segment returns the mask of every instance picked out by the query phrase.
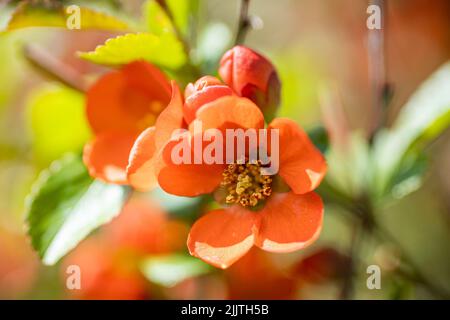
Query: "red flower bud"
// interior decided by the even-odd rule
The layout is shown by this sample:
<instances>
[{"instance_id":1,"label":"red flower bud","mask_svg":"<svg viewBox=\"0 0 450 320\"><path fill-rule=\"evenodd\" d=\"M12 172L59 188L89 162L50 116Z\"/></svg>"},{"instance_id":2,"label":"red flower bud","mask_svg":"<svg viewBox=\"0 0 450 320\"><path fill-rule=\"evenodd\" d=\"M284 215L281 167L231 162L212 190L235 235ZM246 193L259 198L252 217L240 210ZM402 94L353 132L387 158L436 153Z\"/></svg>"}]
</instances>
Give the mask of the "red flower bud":
<instances>
[{"instance_id":1,"label":"red flower bud","mask_svg":"<svg viewBox=\"0 0 450 320\"><path fill-rule=\"evenodd\" d=\"M204 76L196 81L194 84L190 83L186 86L185 93L185 102L183 108L183 112L185 120L188 124L194 120L197 110L205 104L213 101L219 98L224 96L233 95L233 91L229 87L225 85L218 79L214 77L210 76Z\"/></svg>"},{"instance_id":2,"label":"red flower bud","mask_svg":"<svg viewBox=\"0 0 450 320\"><path fill-rule=\"evenodd\" d=\"M281 84L275 68L269 60L255 51L243 46L236 46L224 54L220 62L219 73L223 80L228 85L239 95L248 98L257 104L269 120L273 117L280 102L280 94Z\"/></svg>"}]
</instances>

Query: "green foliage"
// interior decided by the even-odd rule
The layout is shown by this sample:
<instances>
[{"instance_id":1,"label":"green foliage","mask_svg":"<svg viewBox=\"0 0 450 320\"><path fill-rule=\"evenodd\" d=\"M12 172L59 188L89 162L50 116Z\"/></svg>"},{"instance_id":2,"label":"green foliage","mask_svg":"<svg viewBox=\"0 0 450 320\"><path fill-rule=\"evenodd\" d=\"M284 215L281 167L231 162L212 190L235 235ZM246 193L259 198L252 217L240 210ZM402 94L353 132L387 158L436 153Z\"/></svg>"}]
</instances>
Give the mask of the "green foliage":
<instances>
[{"instance_id":1,"label":"green foliage","mask_svg":"<svg viewBox=\"0 0 450 320\"><path fill-rule=\"evenodd\" d=\"M178 254L174 254L170 255L152 256L145 259L141 265L141 270L147 279L152 282L165 287L172 287L184 280L197 276L198 276L208 273L213 269L210 266L199 259L194 258L190 256Z\"/></svg>"},{"instance_id":2,"label":"green foliage","mask_svg":"<svg viewBox=\"0 0 450 320\"><path fill-rule=\"evenodd\" d=\"M382 195L391 188L392 183L399 180L399 174L405 175L400 169L404 164L410 166L407 162L412 160L405 159L406 155L416 153L415 158L420 159L417 155L423 152L423 146L436 137L445 129L450 125L450 92L449 88L450 80L450 62L444 65L422 84L418 90L411 97L402 109L394 125L391 129L385 129L376 136L373 153L373 165L374 194L378 196ZM411 172L417 172L416 169Z\"/></svg>"},{"instance_id":3,"label":"green foliage","mask_svg":"<svg viewBox=\"0 0 450 320\"><path fill-rule=\"evenodd\" d=\"M167 0L166 2L174 21L175 25L172 24L171 20L163 8L159 4L156 0L149 0L144 3L143 9L147 30L158 35L167 32L175 33L175 27L179 30L183 36L187 36L189 32L189 24L198 8L198 0Z\"/></svg>"},{"instance_id":4,"label":"green foliage","mask_svg":"<svg viewBox=\"0 0 450 320\"><path fill-rule=\"evenodd\" d=\"M27 121L30 127L34 154L39 164L46 166L52 161L60 157L69 151L80 152L83 146L90 138L90 131L85 114L84 95L74 90L65 87L52 85L47 85L36 90L28 100L27 107Z\"/></svg>"},{"instance_id":5,"label":"green foliage","mask_svg":"<svg viewBox=\"0 0 450 320\"><path fill-rule=\"evenodd\" d=\"M146 60L159 66L164 68L175 69L181 67L186 61L186 56L183 50L182 44L176 37L169 33L158 36L148 33L139 33L135 34L128 34L107 40L104 45L98 46L94 51L90 52L80 53L80 57L95 63L105 65L122 65L137 60Z\"/></svg>"},{"instance_id":6,"label":"green foliage","mask_svg":"<svg viewBox=\"0 0 450 320\"><path fill-rule=\"evenodd\" d=\"M33 246L42 259L44 264L51 265L55 263L72 249L93 230L106 223L119 214L127 198L129 192L127 187L106 184L92 179L89 175L79 156L69 155L62 159L54 162L49 169L42 172L27 199L27 215L26 222Z\"/></svg>"}]
</instances>

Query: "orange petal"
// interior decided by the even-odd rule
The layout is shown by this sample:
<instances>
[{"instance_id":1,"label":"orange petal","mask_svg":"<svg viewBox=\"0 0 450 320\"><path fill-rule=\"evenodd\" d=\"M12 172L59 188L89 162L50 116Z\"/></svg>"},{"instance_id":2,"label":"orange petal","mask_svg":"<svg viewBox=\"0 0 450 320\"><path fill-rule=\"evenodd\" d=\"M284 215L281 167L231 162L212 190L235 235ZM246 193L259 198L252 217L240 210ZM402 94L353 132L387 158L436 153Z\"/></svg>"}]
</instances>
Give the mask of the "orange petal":
<instances>
[{"instance_id":1,"label":"orange petal","mask_svg":"<svg viewBox=\"0 0 450 320\"><path fill-rule=\"evenodd\" d=\"M188 124L192 122L195 119L197 110L207 103L211 102L221 97L226 96L232 95L233 91L228 86L222 85L216 85L212 86L206 87L201 90L191 94L186 99L185 103L183 107L184 118Z\"/></svg>"},{"instance_id":2,"label":"orange petal","mask_svg":"<svg viewBox=\"0 0 450 320\"><path fill-rule=\"evenodd\" d=\"M158 150L162 148L166 142L170 139L174 131L183 127L184 123L183 114L183 99L179 88L175 81L171 81L172 89L172 94L170 102L166 108L162 111L157 120L155 126L156 130L155 135L155 143Z\"/></svg>"},{"instance_id":3,"label":"orange petal","mask_svg":"<svg viewBox=\"0 0 450 320\"><path fill-rule=\"evenodd\" d=\"M153 124L156 120L157 116L165 106L169 103L170 97L170 90L169 83L161 72L155 67L145 62L138 61L125 66L120 70L109 73L100 78L87 92L87 115L89 122L95 133L110 131L138 132Z\"/></svg>"},{"instance_id":4,"label":"orange petal","mask_svg":"<svg viewBox=\"0 0 450 320\"><path fill-rule=\"evenodd\" d=\"M156 100L165 101L167 106L170 99L172 90L170 83L162 71L155 66L145 61L135 61L126 65L121 69L129 85L144 92L149 96Z\"/></svg>"},{"instance_id":5,"label":"orange petal","mask_svg":"<svg viewBox=\"0 0 450 320\"><path fill-rule=\"evenodd\" d=\"M199 121L201 121L203 130L214 128L223 130L226 129L241 128L246 129L251 128L258 129L264 127L264 118L260 109L252 102L248 99L235 96L224 96L204 105L198 110L196 116Z\"/></svg>"},{"instance_id":6,"label":"orange petal","mask_svg":"<svg viewBox=\"0 0 450 320\"><path fill-rule=\"evenodd\" d=\"M256 213L246 210L237 205L226 209L216 210L208 213L195 222L191 229L187 242L190 253L210 264L223 269L227 268L248 252L253 246L258 228L258 223L259 219Z\"/></svg>"},{"instance_id":7,"label":"orange petal","mask_svg":"<svg viewBox=\"0 0 450 320\"><path fill-rule=\"evenodd\" d=\"M200 158L195 155L194 148L195 148L194 137L190 135L190 132L184 132L184 133L168 141L166 145L159 154L161 160L158 160L158 168L157 170L158 182L161 188L168 193L180 196L196 196L213 192L219 185L222 179L222 174L225 164L207 164L201 159L201 164L195 164L194 158ZM175 163L172 159L172 153L174 149L179 143L183 143L183 139L190 139L189 144L190 159L187 159L189 163ZM203 155L203 148L200 153ZM202 147L207 146L204 143Z\"/></svg>"},{"instance_id":8,"label":"orange petal","mask_svg":"<svg viewBox=\"0 0 450 320\"><path fill-rule=\"evenodd\" d=\"M277 118L271 122L268 129L279 129L279 174L290 187L294 193L303 194L314 190L321 182L326 172L327 166L324 158L320 152L313 144L305 132L292 120L284 118Z\"/></svg>"},{"instance_id":9,"label":"orange petal","mask_svg":"<svg viewBox=\"0 0 450 320\"><path fill-rule=\"evenodd\" d=\"M264 250L272 252L292 252L304 248L314 242L318 237L322 228L323 214L323 204L321 198L316 194L312 192L307 194L297 195L291 192L286 193L277 193L271 196L265 206L259 213L261 216L261 223L258 236L255 244Z\"/></svg>"},{"instance_id":10,"label":"orange petal","mask_svg":"<svg viewBox=\"0 0 450 320\"><path fill-rule=\"evenodd\" d=\"M90 175L94 177L110 183L123 184L127 183L126 169L128 162L129 154L131 150L133 143L136 138L135 134L117 133L110 132L98 135L94 140L85 146L83 154L83 160L89 171Z\"/></svg>"},{"instance_id":11,"label":"orange petal","mask_svg":"<svg viewBox=\"0 0 450 320\"><path fill-rule=\"evenodd\" d=\"M141 133L135 142L131 150L128 162L127 175L129 184L134 188L140 191L148 191L157 186L156 172L155 163L156 159L155 154L156 149L155 142L155 127L150 127Z\"/></svg>"}]
</instances>

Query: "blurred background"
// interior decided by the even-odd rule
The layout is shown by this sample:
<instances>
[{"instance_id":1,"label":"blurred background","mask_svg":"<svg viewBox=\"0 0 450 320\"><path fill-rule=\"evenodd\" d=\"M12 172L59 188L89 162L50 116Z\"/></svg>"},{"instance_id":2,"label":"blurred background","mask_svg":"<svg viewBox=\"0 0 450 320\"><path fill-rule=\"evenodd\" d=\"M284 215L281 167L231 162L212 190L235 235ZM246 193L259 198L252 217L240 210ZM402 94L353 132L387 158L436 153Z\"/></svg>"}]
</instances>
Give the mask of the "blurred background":
<instances>
[{"instance_id":1,"label":"blurred background","mask_svg":"<svg viewBox=\"0 0 450 320\"><path fill-rule=\"evenodd\" d=\"M31 246L24 225L25 199L40 171L67 152L79 152L91 136L84 114L84 96L47 76L26 60L24 46L37 45L67 65L87 74L97 74L108 70L77 58L76 52L92 50L116 33L101 31L71 31L61 28L31 27L0 33L0 298L9 299L127 298L132 299L222 299L226 298L333 299L347 297L343 292L352 240L352 227L343 209L326 200L325 223L319 241L305 250L290 254L272 255L255 249L227 271L216 270L197 260L184 261L187 250L185 241L191 219L188 210L201 210L198 203L176 206L162 194L134 195L119 218L101 228L55 266L44 266ZM268 56L276 66L282 81L282 104L278 115L291 117L306 129L312 129L321 124L338 121L345 132L357 132L368 141L376 127L377 112L374 108L369 68L367 14L368 1L282 0L252 0L249 11L254 17L254 30L249 31L245 44ZM376 208L377 219L394 237L393 241L378 241L368 238L361 240L359 260L355 263L351 299L390 299L437 298L450 291L450 131L446 130L427 146L428 166L418 189ZM390 100L385 115L385 126L391 126L405 103L418 86L450 58L450 2L446 0L391 0L386 2L384 22L384 62ZM199 2L197 52L215 46L223 52L230 47L236 30L240 1L203 0ZM131 20L142 20L144 0L110 1L95 1L109 10L118 10ZM67 290L66 265L81 265L83 290ZM382 285L380 290L368 290L366 268L373 263L381 267ZM404 256L420 271L420 277L411 280L395 271ZM338 117L326 115L323 96L324 88L333 88L333 106L340 110ZM6 7L0 7L0 31L9 18ZM438 290L431 290L422 282L430 283ZM143 220L153 227L142 228Z\"/></svg>"}]
</instances>

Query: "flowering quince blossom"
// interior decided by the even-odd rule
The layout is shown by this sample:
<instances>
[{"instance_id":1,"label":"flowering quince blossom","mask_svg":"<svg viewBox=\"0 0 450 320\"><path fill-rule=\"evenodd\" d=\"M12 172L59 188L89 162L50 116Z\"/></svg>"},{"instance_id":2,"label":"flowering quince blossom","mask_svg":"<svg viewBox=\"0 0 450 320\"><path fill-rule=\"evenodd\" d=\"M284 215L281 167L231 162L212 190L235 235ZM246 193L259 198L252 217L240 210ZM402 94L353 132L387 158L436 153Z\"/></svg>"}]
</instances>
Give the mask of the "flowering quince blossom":
<instances>
[{"instance_id":1,"label":"flowering quince blossom","mask_svg":"<svg viewBox=\"0 0 450 320\"><path fill-rule=\"evenodd\" d=\"M238 95L248 92L239 84L247 79L257 79L258 73L253 74L244 62L246 55L240 55L243 48L239 47L236 54L227 53L222 60L221 70L232 70L232 76L225 77L229 83L233 79L235 88L230 90L214 77L203 77L193 84L188 85L185 92L186 102L182 98L178 90L173 90L172 100L160 118L170 118L172 126L161 128L162 134L156 125L155 136L164 135L163 143L152 150L158 149L158 155L148 152L146 146L154 144L155 138L147 134L142 134L134 145L134 160L130 164L137 179L144 181L155 177L162 189L169 193L180 196L196 196L213 193L220 202L227 206L222 209L214 210L204 215L192 226L188 239L188 246L190 253L217 267L227 268L248 252L255 245L270 252L290 252L306 247L318 237L322 226L323 205L319 196L312 192L320 183L326 172L326 164L322 155L314 146L304 131L293 121L281 118L275 119L267 127L269 133L274 129L279 133L279 173L271 176L261 174L261 163L174 163L172 156L181 139L195 140L195 123L200 122L203 132L213 129L223 132L229 129L264 129L264 116L260 108L250 100ZM273 66L270 71L260 72L261 76L273 79ZM257 55L248 54L250 61L265 61ZM172 136L173 130L188 127L188 131ZM209 144L201 144L202 154ZM239 67L242 63L242 72L248 76L241 76ZM254 80L251 86L259 88ZM143 163L153 163L146 167ZM196 154L192 148L191 155ZM270 154L270 143L267 147Z\"/></svg>"},{"instance_id":2,"label":"flowering quince blossom","mask_svg":"<svg viewBox=\"0 0 450 320\"><path fill-rule=\"evenodd\" d=\"M136 61L124 66L120 70L111 72L100 78L87 92L87 117L95 136L93 140L85 146L83 159L90 173L94 177L111 183L124 184L129 183L126 171L131 148L138 135L145 129L153 132L157 117L162 112L169 102L171 97L171 85L162 72L154 66L144 61Z\"/></svg>"},{"instance_id":3,"label":"flowering quince blossom","mask_svg":"<svg viewBox=\"0 0 450 320\"><path fill-rule=\"evenodd\" d=\"M179 142L179 136L175 138L164 147L163 154L164 167L159 170L157 177L160 185L166 192L181 196L194 196L211 193L222 199L230 206L209 212L198 220L191 229L188 240L188 246L190 253L217 267L226 268L236 261L255 245L267 251L278 252L289 252L306 247L318 237L322 225L323 205L319 196L312 192L320 183L326 171L326 164L324 158L296 123L288 119L279 118L274 120L268 125L268 129L279 129L279 173L274 176L262 175L259 163L229 164L224 163L176 164L172 161L172 152ZM204 129L215 128L222 130L229 128L260 129L264 128L264 118L259 108L248 99L234 96L226 96L215 100L201 107L197 112L195 121L201 121ZM203 144L203 148L209 147Z\"/></svg>"}]
</instances>

